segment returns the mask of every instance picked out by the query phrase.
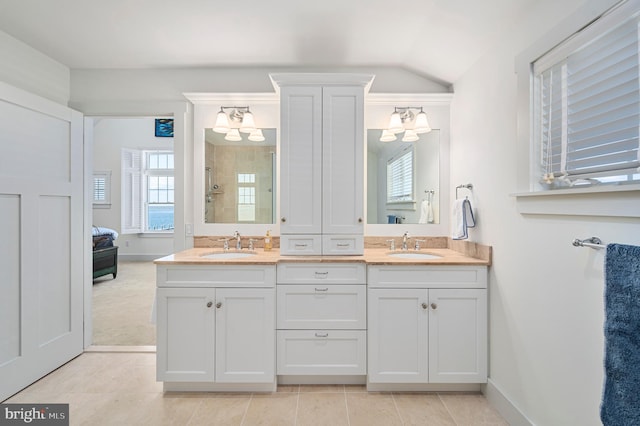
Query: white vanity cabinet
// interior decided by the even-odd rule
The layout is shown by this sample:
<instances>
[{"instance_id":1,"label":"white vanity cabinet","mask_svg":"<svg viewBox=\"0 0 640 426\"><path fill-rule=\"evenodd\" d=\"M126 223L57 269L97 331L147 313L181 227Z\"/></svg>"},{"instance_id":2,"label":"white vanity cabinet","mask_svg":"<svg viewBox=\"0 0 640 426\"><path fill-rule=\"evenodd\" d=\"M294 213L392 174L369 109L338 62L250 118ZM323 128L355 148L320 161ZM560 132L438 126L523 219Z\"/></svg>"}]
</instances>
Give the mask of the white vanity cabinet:
<instances>
[{"instance_id":1,"label":"white vanity cabinet","mask_svg":"<svg viewBox=\"0 0 640 426\"><path fill-rule=\"evenodd\" d=\"M364 202L364 96L366 88L372 79L372 75L346 74L275 74L271 77L280 88L281 107L280 150L280 171L281 253L285 255L334 255L363 253Z\"/></svg>"},{"instance_id":2,"label":"white vanity cabinet","mask_svg":"<svg viewBox=\"0 0 640 426\"><path fill-rule=\"evenodd\" d=\"M487 270L485 266L431 266L369 265L368 270L368 383L396 384L435 383L485 383L487 379Z\"/></svg>"},{"instance_id":3,"label":"white vanity cabinet","mask_svg":"<svg viewBox=\"0 0 640 426\"><path fill-rule=\"evenodd\" d=\"M277 265L277 374L282 382L289 382L287 376L364 376L366 372L366 267L364 263L290 263L284 262Z\"/></svg>"},{"instance_id":4,"label":"white vanity cabinet","mask_svg":"<svg viewBox=\"0 0 640 426\"><path fill-rule=\"evenodd\" d=\"M200 383L204 385L197 390L243 390L243 388L228 386L234 384L266 384L255 390L271 390L275 385L275 266L247 265L213 265L199 266L182 265L170 266L158 265L157 273L157 380L165 382L165 390L183 390L179 387L172 388L171 383Z\"/></svg>"}]
</instances>

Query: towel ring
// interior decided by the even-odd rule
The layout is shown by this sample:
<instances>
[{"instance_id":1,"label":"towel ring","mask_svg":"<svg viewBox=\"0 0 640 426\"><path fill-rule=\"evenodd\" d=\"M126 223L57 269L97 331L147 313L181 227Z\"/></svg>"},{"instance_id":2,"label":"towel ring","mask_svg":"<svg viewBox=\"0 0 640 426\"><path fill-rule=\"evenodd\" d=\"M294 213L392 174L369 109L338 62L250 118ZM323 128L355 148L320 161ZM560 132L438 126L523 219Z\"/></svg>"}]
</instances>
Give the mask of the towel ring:
<instances>
[{"instance_id":1,"label":"towel ring","mask_svg":"<svg viewBox=\"0 0 640 426\"><path fill-rule=\"evenodd\" d=\"M467 184L462 184L457 186L456 189L456 199L458 199L458 189L465 188L463 189L467 189L471 191L473 188L473 184L469 183Z\"/></svg>"}]
</instances>

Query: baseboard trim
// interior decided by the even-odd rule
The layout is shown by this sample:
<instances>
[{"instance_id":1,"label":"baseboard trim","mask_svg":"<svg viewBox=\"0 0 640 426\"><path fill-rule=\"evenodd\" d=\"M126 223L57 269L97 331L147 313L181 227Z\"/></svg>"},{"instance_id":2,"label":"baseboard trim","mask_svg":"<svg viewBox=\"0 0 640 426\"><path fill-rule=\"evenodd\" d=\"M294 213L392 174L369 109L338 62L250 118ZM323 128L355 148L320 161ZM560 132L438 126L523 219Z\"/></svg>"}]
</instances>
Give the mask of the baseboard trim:
<instances>
[{"instance_id":1,"label":"baseboard trim","mask_svg":"<svg viewBox=\"0 0 640 426\"><path fill-rule=\"evenodd\" d=\"M156 346L152 345L148 346L119 346L97 345L91 345L84 350L84 352L97 353L156 353Z\"/></svg>"},{"instance_id":2,"label":"baseboard trim","mask_svg":"<svg viewBox=\"0 0 640 426\"><path fill-rule=\"evenodd\" d=\"M481 390L492 407L494 407L508 423L510 426L535 426L535 424L528 419L504 394L494 382L489 378L487 384L482 386Z\"/></svg>"},{"instance_id":3,"label":"baseboard trim","mask_svg":"<svg viewBox=\"0 0 640 426\"><path fill-rule=\"evenodd\" d=\"M152 261L162 257L166 256L166 254L126 254L118 253L118 259L124 261Z\"/></svg>"}]
</instances>

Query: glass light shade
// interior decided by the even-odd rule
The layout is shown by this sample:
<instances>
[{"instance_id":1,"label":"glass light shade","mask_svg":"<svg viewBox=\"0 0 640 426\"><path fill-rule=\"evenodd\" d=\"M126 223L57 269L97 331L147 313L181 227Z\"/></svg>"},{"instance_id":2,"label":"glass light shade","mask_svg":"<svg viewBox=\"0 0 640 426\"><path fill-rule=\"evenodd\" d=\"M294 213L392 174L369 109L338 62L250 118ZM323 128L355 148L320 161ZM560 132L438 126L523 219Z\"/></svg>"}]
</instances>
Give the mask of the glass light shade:
<instances>
[{"instance_id":1,"label":"glass light shade","mask_svg":"<svg viewBox=\"0 0 640 426\"><path fill-rule=\"evenodd\" d=\"M255 142L261 142L265 140L265 137L264 137L261 129L255 129L255 130L251 132L248 138L248 140Z\"/></svg>"},{"instance_id":2,"label":"glass light shade","mask_svg":"<svg viewBox=\"0 0 640 426\"><path fill-rule=\"evenodd\" d=\"M389 130L385 130L387 129L383 130L380 139L380 141L384 142L388 142L395 141L397 138L395 134Z\"/></svg>"},{"instance_id":3,"label":"glass light shade","mask_svg":"<svg viewBox=\"0 0 640 426\"><path fill-rule=\"evenodd\" d=\"M400 115L398 112L393 112L390 118L388 129L388 130L394 133L400 133L405 130L404 129Z\"/></svg>"},{"instance_id":4,"label":"glass light shade","mask_svg":"<svg viewBox=\"0 0 640 426\"><path fill-rule=\"evenodd\" d=\"M415 122L414 131L419 134L424 133L430 132L432 130L429 125L427 118L426 113L425 113L421 111L416 117Z\"/></svg>"},{"instance_id":5,"label":"glass light shade","mask_svg":"<svg viewBox=\"0 0 640 426\"><path fill-rule=\"evenodd\" d=\"M214 125L213 131L220 133L226 133L230 130L228 118L226 114L221 110L217 115L216 120L215 127Z\"/></svg>"},{"instance_id":6,"label":"glass light shade","mask_svg":"<svg viewBox=\"0 0 640 426\"><path fill-rule=\"evenodd\" d=\"M253 114L248 111L243 114L243 116L242 121L240 126L239 131L245 133L250 133L257 129L256 128L254 121Z\"/></svg>"},{"instance_id":7,"label":"glass light shade","mask_svg":"<svg viewBox=\"0 0 640 426\"><path fill-rule=\"evenodd\" d=\"M407 129L402 139L403 142L414 142L419 140L419 137L415 130L411 129Z\"/></svg>"},{"instance_id":8,"label":"glass light shade","mask_svg":"<svg viewBox=\"0 0 640 426\"><path fill-rule=\"evenodd\" d=\"M237 128L233 128L229 130L224 139L230 141L239 141L243 140Z\"/></svg>"}]
</instances>

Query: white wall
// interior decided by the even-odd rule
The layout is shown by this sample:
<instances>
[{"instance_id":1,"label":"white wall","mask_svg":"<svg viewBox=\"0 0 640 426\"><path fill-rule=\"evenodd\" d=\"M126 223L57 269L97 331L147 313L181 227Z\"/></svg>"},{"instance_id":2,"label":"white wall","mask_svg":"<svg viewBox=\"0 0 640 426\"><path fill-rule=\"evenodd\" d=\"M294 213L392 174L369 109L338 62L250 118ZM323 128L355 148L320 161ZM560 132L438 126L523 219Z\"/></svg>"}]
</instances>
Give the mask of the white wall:
<instances>
[{"instance_id":1,"label":"white wall","mask_svg":"<svg viewBox=\"0 0 640 426\"><path fill-rule=\"evenodd\" d=\"M132 260L147 260L167 255L173 252L173 235L125 234L121 233L121 148L146 149L173 149L173 138L156 138L154 132L154 118L94 118L93 167L95 171L111 171L111 208L93 208L93 224L97 226L112 228L120 233L119 238L114 243L120 247L118 251L121 258Z\"/></svg>"},{"instance_id":2,"label":"white wall","mask_svg":"<svg viewBox=\"0 0 640 426\"><path fill-rule=\"evenodd\" d=\"M572 239L599 236L605 242L640 244L640 219L560 215L525 215L517 213L517 199L510 195L522 189L517 186L519 150L528 150L527 146L518 147L517 106L517 77L514 70L516 56L543 37L547 38L555 32L559 23L586 11L594 17L615 2L606 0L592 1L573 0L561 2L538 2L522 21L514 23L512 32L493 48L454 85L451 139L451 183L472 182L478 226L470 231L470 239L493 246L493 264L490 269L490 374L489 394L501 393L531 422L538 425L599 425L599 406L602 392L604 339L603 270L604 251L571 246ZM520 419L512 417L512 424L519 424Z\"/></svg>"},{"instance_id":3,"label":"white wall","mask_svg":"<svg viewBox=\"0 0 640 426\"><path fill-rule=\"evenodd\" d=\"M70 69L0 30L0 58L0 80L22 89L49 99L58 103L66 105L70 95Z\"/></svg>"}]
</instances>

